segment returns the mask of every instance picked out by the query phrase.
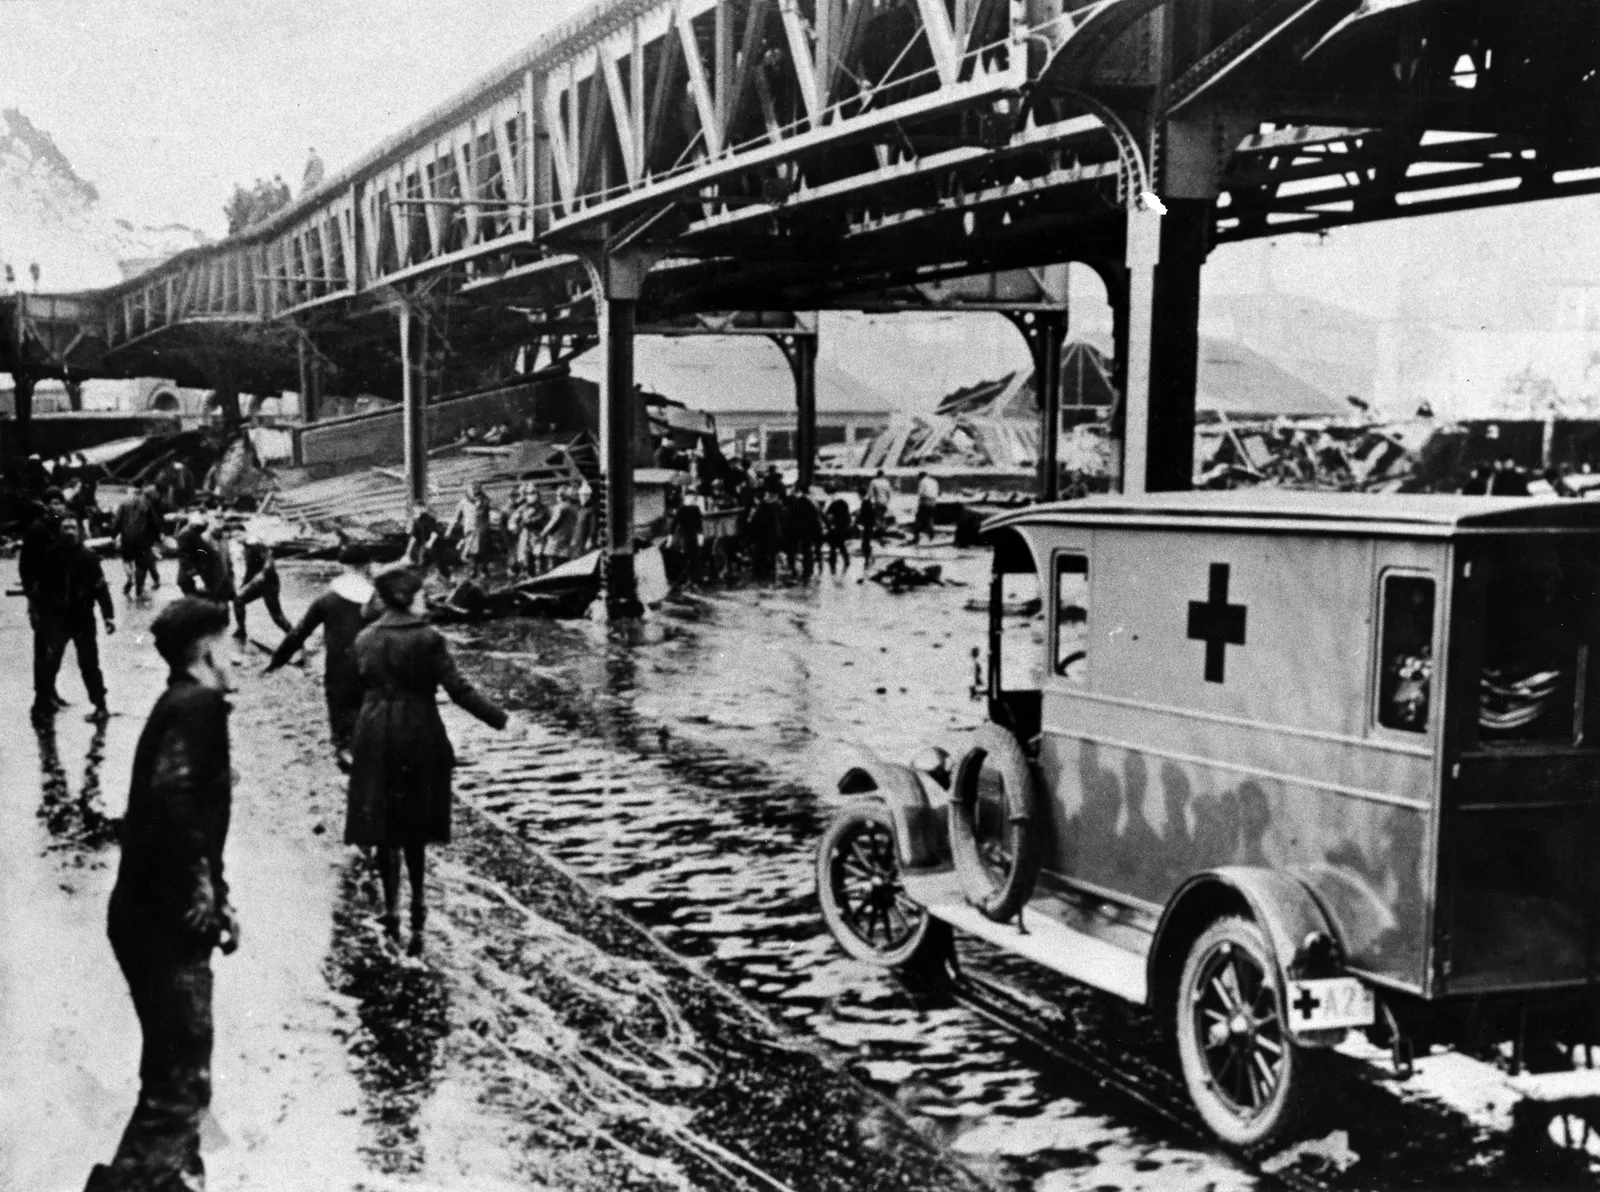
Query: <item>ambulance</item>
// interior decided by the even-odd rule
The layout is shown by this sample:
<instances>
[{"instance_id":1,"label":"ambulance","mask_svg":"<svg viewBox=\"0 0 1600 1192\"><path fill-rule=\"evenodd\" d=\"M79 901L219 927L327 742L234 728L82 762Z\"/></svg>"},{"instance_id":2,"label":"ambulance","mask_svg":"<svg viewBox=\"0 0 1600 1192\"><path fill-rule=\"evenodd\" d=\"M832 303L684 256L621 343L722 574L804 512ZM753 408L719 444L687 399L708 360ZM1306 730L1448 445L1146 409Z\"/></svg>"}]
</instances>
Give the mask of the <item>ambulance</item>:
<instances>
[{"instance_id":1,"label":"ambulance","mask_svg":"<svg viewBox=\"0 0 1600 1192\"><path fill-rule=\"evenodd\" d=\"M1515 1064L1599 1037L1600 882L1600 502L1250 490L1105 497L1029 507L986 523L991 551L986 724L909 766L872 759L844 774L838 789L852 797L823 834L816 861L823 917L848 953L879 964L912 967L941 960L954 932L974 936L1150 1010L1172 1035L1185 1085L1205 1123L1226 1143L1250 1148L1281 1135L1308 1110L1316 1065L1354 1029L1393 1050L1397 1063L1435 1043L1485 1051L1510 1040Z\"/></svg>"}]
</instances>

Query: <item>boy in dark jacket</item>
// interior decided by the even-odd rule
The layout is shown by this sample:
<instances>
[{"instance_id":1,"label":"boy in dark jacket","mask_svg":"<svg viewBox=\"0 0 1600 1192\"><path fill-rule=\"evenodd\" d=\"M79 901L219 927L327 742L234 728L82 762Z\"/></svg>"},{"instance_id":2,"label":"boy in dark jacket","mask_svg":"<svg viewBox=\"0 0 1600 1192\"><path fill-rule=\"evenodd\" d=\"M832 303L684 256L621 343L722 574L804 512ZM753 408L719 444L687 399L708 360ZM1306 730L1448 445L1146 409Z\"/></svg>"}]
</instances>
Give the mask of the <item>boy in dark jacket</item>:
<instances>
[{"instance_id":1,"label":"boy in dark jacket","mask_svg":"<svg viewBox=\"0 0 1600 1192\"><path fill-rule=\"evenodd\" d=\"M235 638L246 639L246 613L248 605L258 599L262 601L275 625L287 635L293 628L283 611L280 600L281 585L271 548L256 537L245 537L242 545L243 575L233 605L236 622Z\"/></svg>"},{"instance_id":2,"label":"boy in dark jacket","mask_svg":"<svg viewBox=\"0 0 1600 1192\"><path fill-rule=\"evenodd\" d=\"M212 1042L212 948L229 953L237 946L238 927L228 900L222 859L231 813L231 783L223 635L227 622L226 606L186 597L163 609L150 626L156 647L170 667L169 684L153 708L136 747L128 804L122 827L122 855L108 914L108 936L130 991L143 1036L140 1096L111 1163L93 1168L85 1192L140 1192L204 1186L199 1146L200 1122L209 1103Z\"/></svg>"}]
</instances>

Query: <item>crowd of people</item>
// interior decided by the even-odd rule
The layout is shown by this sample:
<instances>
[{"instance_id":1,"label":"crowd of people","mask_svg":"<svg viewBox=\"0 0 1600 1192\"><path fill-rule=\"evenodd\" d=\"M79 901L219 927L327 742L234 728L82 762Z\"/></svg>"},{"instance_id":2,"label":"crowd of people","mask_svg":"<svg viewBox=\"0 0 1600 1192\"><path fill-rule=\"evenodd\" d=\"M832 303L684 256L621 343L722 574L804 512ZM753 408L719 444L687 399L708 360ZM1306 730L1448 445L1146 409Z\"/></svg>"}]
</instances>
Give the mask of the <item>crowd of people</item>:
<instances>
[{"instance_id":1,"label":"crowd of people","mask_svg":"<svg viewBox=\"0 0 1600 1192\"><path fill-rule=\"evenodd\" d=\"M222 863L232 800L228 696L245 656L226 644L231 619L235 639L246 637L246 608L258 599L284 635L264 669L270 675L295 657L319 628L324 632L324 687L334 756L349 776L344 839L368 854L380 879L382 932L395 948L401 947L401 876L409 877L409 956L424 951L426 846L450 840L453 753L435 702L437 689L490 726L505 729L511 717L462 678L445 640L422 616L420 572L403 562L368 578L355 548L344 548L340 571L293 625L281 605L281 585L269 545L245 534L233 542L213 515L178 514L176 595L149 624L150 639L169 670L167 687L150 712L135 750L127 808L120 826L121 858L108 912L108 935L131 996L144 1039L138 1100L111 1162L93 1167L87 1192L201 1187L200 1126L210 1098L212 952L237 948L241 934ZM34 638L34 721L43 735L64 705L54 684L67 645L74 646L96 722L110 716L107 686L99 664L97 615L107 634L116 632L115 605L97 554L85 547L79 518L60 487L40 490L20 548L19 574ZM155 554L169 519L154 485L133 492L110 521L117 551L129 569L123 592L136 603L162 583Z\"/></svg>"},{"instance_id":2,"label":"crowd of people","mask_svg":"<svg viewBox=\"0 0 1600 1192\"><path fill-rule=\"evenodd\" d=\"M853 556L870 566L876 545L886 540L894 523L890 508L895 489L883 470L855 487L832 482L805 491L786 482L775 464L762 471L737 458L713 475L690 455L674 460L681 481L668 486L660 536L671 579L685 586L698 586L743 575L766 582L790 576L805 582L826 568L831 574L849 569ZM502 576L512 582L539 575L600 546L599 491L588 483L561 486L553 495L529 481L513 489L503 506L496 506L480 483L468 486L447 522L423 504L414 512L405 557L422 571L436 571L448 582L460 571L473 581ZM916 511L909 530L912 545L935 536L934 517L940 493L937 479L924 472L917 476Z\"/></svg>"},{"instance_id":3,"label":"crowd of people","mask_svg":"<svg viewBox=\"0 0 1600 1192\"><path fill-rule=\"evenodd\" d=\"M807 489L786 483L776 464L760 472L748 461L736 458L718 475L705 475L690 459L685 484L668 489L664 546L672 575L685 586L697 586L744 574L766 582L786 576L806 582L825 568L832 573L849 570L854 545L864 566L872 565L875 544L886 541L894 521L890 508L895 489L882 468L869 481L852 487L832 481ZM917 476L917 509L909 538L913 546L934 535L934 515L939 498L938 480L925 472ZM708 517L720 513L726 530L712 533Z\"/></svg>"},{"instance_id":4,"label":"crowd of people","mask_svg":"<svg viewBox=\"0 0 1600 1192\"><path fill-rule=\"evenodd\" d=\"M448 582L460 568L472 579L483 579L498 570L514 580L539 575L598 546L598 491L586 481L561 486L551 499L531 481L515 487L504 507L496 508L481 483L472 483L463 493L449 522L441 521L426 504L419 504L413 515L405 558L424 572L433 568Z\"/></svg>"}]
</instances>

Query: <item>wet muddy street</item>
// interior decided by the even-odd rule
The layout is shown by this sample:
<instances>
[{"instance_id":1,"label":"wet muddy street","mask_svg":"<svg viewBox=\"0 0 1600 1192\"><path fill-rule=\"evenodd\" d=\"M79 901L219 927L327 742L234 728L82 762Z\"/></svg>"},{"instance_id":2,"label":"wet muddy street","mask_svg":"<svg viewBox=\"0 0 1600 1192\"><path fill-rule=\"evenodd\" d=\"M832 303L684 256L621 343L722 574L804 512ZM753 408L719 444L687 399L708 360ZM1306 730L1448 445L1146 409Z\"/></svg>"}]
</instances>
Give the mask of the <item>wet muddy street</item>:
<instances>
[{"instance_id":1,"label":"wet muddy street","mask_svg":"<svg viewBox=\"0 0 1600 1192\"><path fill-rule=\"evenodd\" d=\"M443 712L460 754L455 842L431 861L428 955L408 963L383 946L370 878L340 838L343 786L325 746L318 653L303 668L263 677L258 645L240 653L234 718L235 818L228 854L246 945L218 963L217 1096L205 1143L213 1189L336 1189L616 1188L967 1189L982 1181L1019 1192L1271 1187L1274 1172L1306 1172L1335 1188L1595 1187L1587 1153L1574 1149L1525 1155L1510 1148L1511 1095L1488 1067L1453 1055L1430 1056L1404 1085L1351 1057L1331 1079L1319 1127L1293 1148L1245 1161L1210 1146L1184 1117L1166 1117L1057 1058L1061 1042L1173 1102L1181 1091L1146 1015L979 945L961 944L962 969L1002 983L1024 1009L1033 1041L993 1024L942 988L916 987L845 956L824 931L813 891L813 847L840 799L836 779L865 749L895 760L980 720L971 651L984 640L985 558L939 552L952 584L896 596L852 573L800 587L746 588L683 597L626 629L592 622L503 622L448 630L466 673L534 724L526 740L497 735L448 705ZM82 722L81 690L69 663L62 689L79 702L46 731L7 731L0 772L9 794L0 821L0 1112L20 1129L0 1136L0 1192L79 1187L89 1159L109 1154L136 1088L137 1031L102 929L132 746L163 673L140 634L153 609L119 604L120 634L102 644L117 717L98 729ZM286 565L285 607L295 617L328 574L324 567ZM14 614L0 621L0 645L26 658L27 625ZM0 673L8 707L21 700L28 676L18 667ZM743 994L749 1005L721 994L700 972ZM253 617L252 635L271 643L277 634Z\"/></svg>"},{"instance_id":2,"label":"wet muddy street","mask_svg":"<svg viewBox=\"0 0 1600 1192\"><path fill-rule=\"evenodd\" d=\"M867 1082L898 1100L996 1184L1017 1189L1251 1187L1260 1173L1073 1071L934 991L909 989L895 978L846 957L826 935L813 892L813 848L839 797L836 779L864 749L898 760L980 719L971 651L983 642L987 616L968 603L986 598L986 558L938 551L951 585L894 595L852 573L803 586L713 591L683 598L624 631L592 623L502 623L452 631L466 665L486 685L529 712L540 728L530 741L502 748L486 730L467 725L459 789L487 812L590 878L677 951L700 960L792 1029L824 1040ZM1529 1158L1510 1152L1506 1092L1485 1065L1442 1054L1422 1061L1415 1079L1397 1086L1379 1065L1342 1061L1320 1139L1265 1160L1267 1169L1297 1166L1343 1188L1461 1185L1593 1186L1588 1154L1576 1149ZM1171 1096L1182 1092L1144 1014L970 941L961 945L963 967L1001 980L1020 996L1042 1031L1070 1039Z\"/></svg>"}]
</instances>

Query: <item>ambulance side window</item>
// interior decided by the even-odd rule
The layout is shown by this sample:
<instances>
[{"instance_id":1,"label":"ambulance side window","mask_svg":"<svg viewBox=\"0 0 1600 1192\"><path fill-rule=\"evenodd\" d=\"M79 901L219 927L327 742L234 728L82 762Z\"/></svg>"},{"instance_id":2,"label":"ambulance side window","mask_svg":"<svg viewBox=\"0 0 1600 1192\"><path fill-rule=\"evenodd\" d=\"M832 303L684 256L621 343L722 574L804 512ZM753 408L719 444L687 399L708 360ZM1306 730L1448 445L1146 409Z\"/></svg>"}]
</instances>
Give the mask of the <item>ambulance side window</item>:
<instances>
[{"instance_id":1,"label":"ambulance side window","mask_svg":"<svg viewBox=\"0 0 1600 1192\"><path fill-rule=\"evenodd\" d=\"M1088 617L1089 595L1087 557L1074 554L1058 554L1055 559L1055 642L1054 665L1055 673L1073 684L1084 685L1087 681Z\"/></svg>"},{"instance_id":2,"label":"ambulance side window","mask_svg":"<svg viewBox=\"0 0 1600 1192\"><path fill-rule=\"evenodd\" d=\"M1383 576L1381 634L1379 646L1378 721L1382 727L1421 734L1427 730L1431 709L1431 686L1433 670L1432 644L1436 585L1431 577L1392 572Z\"/></svg>"}]
</instances>

